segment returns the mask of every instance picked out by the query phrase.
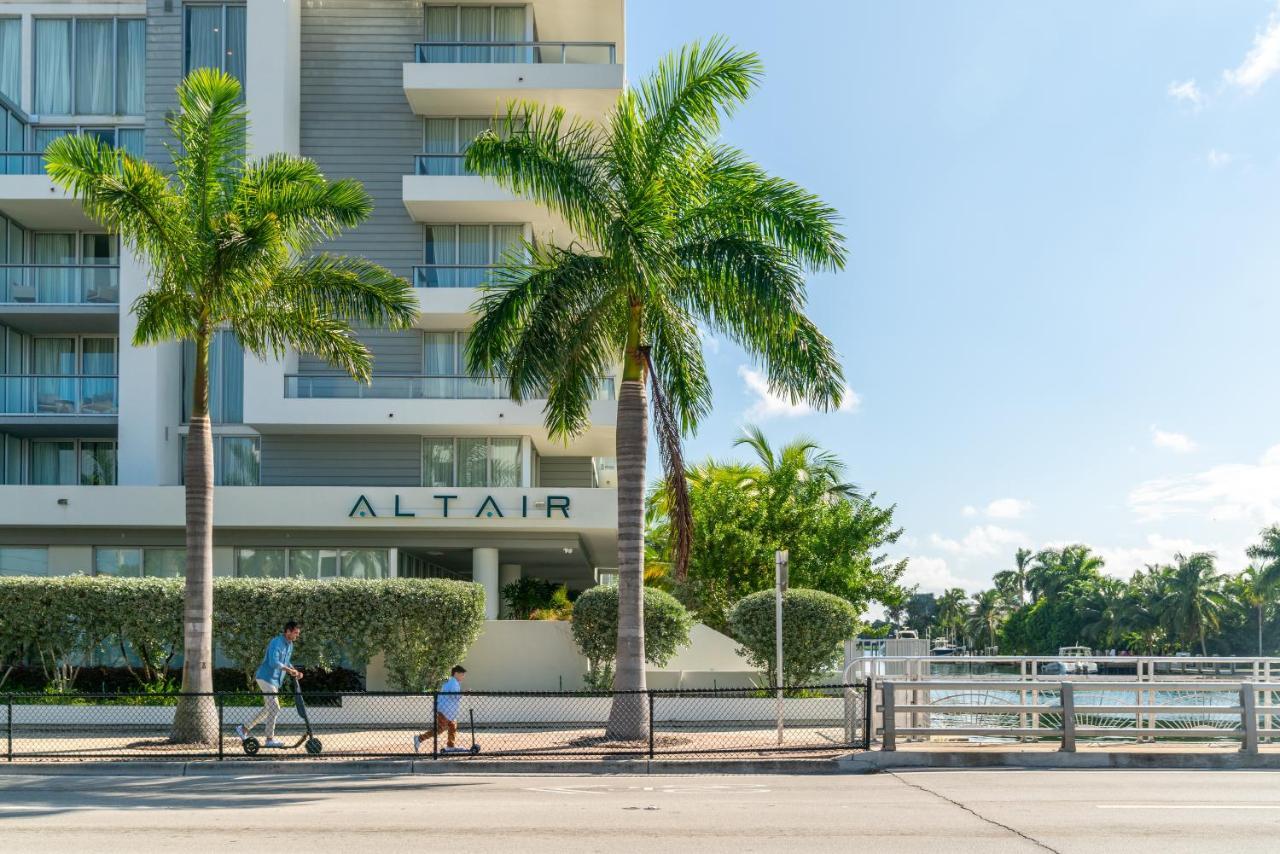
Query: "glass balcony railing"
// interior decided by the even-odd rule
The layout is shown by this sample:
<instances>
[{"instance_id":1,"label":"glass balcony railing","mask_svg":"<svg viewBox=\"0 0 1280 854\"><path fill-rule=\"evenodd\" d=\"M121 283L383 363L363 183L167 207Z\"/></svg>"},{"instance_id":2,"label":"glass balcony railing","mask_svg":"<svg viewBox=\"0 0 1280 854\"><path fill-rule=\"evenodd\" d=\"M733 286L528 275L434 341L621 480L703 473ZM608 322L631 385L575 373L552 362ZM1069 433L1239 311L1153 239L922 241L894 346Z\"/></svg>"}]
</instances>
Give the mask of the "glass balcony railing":
<instances>
[{"instance_id":1,"label":"glass balcony railing","mask_svg":"<svg viewBox=\"0 0 1280 854\"><path fill-rule=\"evenodd\" d=\"M432 176L469 176L474 174L465 168L465 155L460 153L438 154L428 153L414 155L414 174Z\"/></svg>"},{"instance_id":2,"label":"glass balcony railing","mask_svg":"<svg viewBox=\"0 0 1280 854\"><path fill-rule=\"evenodd\" d=\"M616 65L616 44L611 42L541 41L446 42L441 41L415 44L416 61L420 63L473 63L488 64L503 63L526 64L581 64Z\"/></svg>"},{"instance_id":3,"label":"glass balcony railing","mask_svg":"<svg viewBox=\"0 0 1280 854\"><path fill-rule=\"evenodd\" d=\"M100 304L119 304L119 269L117 265L95 264L82 265L0 264L0 304L65 305Z\"/></svg>"},{"instance_id":4,"label":"glass balcony railing","mask_svg":"<svg viewBox=\"0 0 1280 854\"><path fill-rule=\"evenodd\" d=\"M477 288L483 286L488 280L491 271L497 268L493 265L423 265L413 267L413 285L417 288Z\"/></svg>"},{"instance_id":5,"label":"glass balcony railing","mask_svg":"<svg viewBox=\"0 0 1280 854\"><path fill-rule=\"evenodd\" d=\"M0 175L45 175L45 165L42 152L22 151L0 151Z\"/></svg>"},{"instance_id":6,"label":"glass balcony railing","mask_svg":"<svg viewBox=\"0 0 1280 854\"><path fill-rule=\"evenodd\" d=\"M493 379L451 376L382 375L374 376L368 385L340 375L285 375L285 398L301 399L508 399L507 386L505 379ZM603 378L598 381L595 400L613 400L615 395L613 378Z\"/></svg>"},{"instance_id":7,"label":"glass balcony railing","mask_svg":"<svg viewBox=\"0 0 1280 854\"><path fill-rule=\"evenodd\" d=\"M55 416L63 415L108 416L118 414L117 376L93 375L0 375L0 415L22 415Z\"/></svg>"}]
</instances>

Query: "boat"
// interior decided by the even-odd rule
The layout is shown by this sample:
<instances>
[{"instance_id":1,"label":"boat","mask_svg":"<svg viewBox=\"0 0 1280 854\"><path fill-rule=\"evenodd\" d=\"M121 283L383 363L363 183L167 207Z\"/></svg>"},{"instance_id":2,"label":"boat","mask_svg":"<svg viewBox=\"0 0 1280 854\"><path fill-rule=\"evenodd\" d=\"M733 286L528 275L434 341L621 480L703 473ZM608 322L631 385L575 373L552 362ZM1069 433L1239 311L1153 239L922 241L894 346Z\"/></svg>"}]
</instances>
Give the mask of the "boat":
<instances>
[{"instance_id":1,"label":"boat","mask_svg":"<svg viewBox=\"0 0 1280 854\"><path fill-rule=\"evenodd\" d=\"M1098 675L1098 665L1095 661L1083 660L1093 656L1093 650L1086 646L1068 646L1059 648L1058 655L1062 660L1054 661L1046 661L1039 666L1038 671L1040 675Z\"/></svg>"}]
</instances>

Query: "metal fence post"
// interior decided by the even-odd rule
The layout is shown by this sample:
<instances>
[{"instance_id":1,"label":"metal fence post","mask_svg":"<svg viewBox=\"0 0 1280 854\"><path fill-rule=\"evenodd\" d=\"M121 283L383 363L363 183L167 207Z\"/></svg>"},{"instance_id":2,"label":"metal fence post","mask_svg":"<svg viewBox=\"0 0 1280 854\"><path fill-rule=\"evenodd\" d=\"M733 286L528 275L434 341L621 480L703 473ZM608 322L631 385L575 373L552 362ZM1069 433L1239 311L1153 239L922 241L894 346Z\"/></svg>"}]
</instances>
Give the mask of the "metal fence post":
<instances>
[{"instance_id":1,"label":"metal fence post","mask_svg":"<svg viewBox=\"0 0 1280 854\"><path fill-rule=\"evenodd\" d=\"M13 717L13 699L12 695L6 695L7 721L6 729L7 741L7 761L12 763L14 758L13 751L13 733L12 729Z\"/></svg>"},{"instance_id":2,"label":"metal fence post","mask_svg":"<svg viewBox=\"0 0 1280 854\"><path fill-rule=\"evenodd\" d=\"M215 693L214 697L217 711L218 743L218 752L217 754L219 762L224 759L224 706L223 695L220 693Z\"/></svg>"},{"instance_id":3,"label":"metal fence post","mask_svg":"<svg viewBox=\"0 0 1280 854\"><path fill-rule=\"evenodd\" d=\"M896 751L896 737L895 684L885 680L882 684L883 704L883 734L881 750L886 751Z\"/></svg>"},{"instance_id":4,"label":"metal fence post","mask_svg":"<svg viewBox=\"0 0 1280 854\"><path fill-rule=\"evenodd\" d=\"M1240 688L1241 713L1242 717L1242 739L1241 752L1249 754L1257 754L1259 750L1255 691L1252 685L1248 683L1243 683Z\"/></svg>"},{"instance_id":5,"label":"metal fence post","mask_svg":"<svg viewBox=\"0 0 1280 854\"><path fill-rule=\"evenodd\" d=\"M654 694L652 690L646 692L648 696L648 704L649 754L649 758L653 759L655 755L655 733L654 710Z\"/></svg>"},{"instance_id":6,"label":"metal fence post","mask_svg":"<svg viewBox=\"0 0 1280 854\"><path fill-rule=\"evenodd\" d=\"M1061 752L1076 752L1076 718L1074 702L1074 685L1070 682L1061 682L1060 687L1060 698L1062 725Z\"/></svg>"},{"instance_id":7,"label":"metal fence post","mask_svg":"<svg viewBox=\"0 0 1280 854\"><path fill-rule=\"evenodd\" d=\"M869 750L874 736L873 725L873 678L868 676L865 683L863 699L864 713L864 724L862 745L863 749Z\"/></svg>"},{"instance_id":8,"label":"metal fence post","mask_svg":"<svg viewBox=\"0 0 1280 854\"><path fill-rule=\"evenodd\" d=\"M438 692L433 692L432 696L433 704L433 709L431 722L433 746L432 747L432 756L433 760L438 759L439 755L438 746Z\"/></svg>"}]
</instances>

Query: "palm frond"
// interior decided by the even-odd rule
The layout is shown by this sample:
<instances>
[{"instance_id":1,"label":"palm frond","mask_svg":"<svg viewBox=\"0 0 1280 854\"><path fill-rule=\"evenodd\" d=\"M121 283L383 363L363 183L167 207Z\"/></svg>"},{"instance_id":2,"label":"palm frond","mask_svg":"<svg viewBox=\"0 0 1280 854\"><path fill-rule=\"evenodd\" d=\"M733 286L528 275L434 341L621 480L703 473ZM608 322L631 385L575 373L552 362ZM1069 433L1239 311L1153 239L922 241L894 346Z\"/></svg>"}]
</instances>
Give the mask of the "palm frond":
<instances>
[{"instance_id":1,"label":"palm frond","mask_svg":"<svg viewBox=\"0 0 1280 854\"><path fill-rule=\"evenodd\" d=\"M682 451L682 433L677 414L663 387L663 378L655 368L649 348L645 347L642 351L646 362L652 394L652 407L654 415L654 428L664 471L667 491L667 516L671 529L673 543L672 566L677 580L685 581L693 534L692 510Z\"/></svg>"},{"instance_id":2,"label":"palm frond","mask_svg":"<svg viewBox=\"0 0 1280 854\"><path fill-rule=\"evenodd\" d=\"M362 258L321 253L291 265L277 272L263 296L268 306L296 307L306 313L328 316L375 326L396 329L411 327L419 311L416 295L408 282L381 266Z\"/></svg>"},{"instance_id":3,"label":"palm frond","mask_svg":"<svg viewBox=\"0 0 1280 854\"><path fill-rule=\"evenodd\" d=\"M329 364L342 370L358 381L367 382L371 379L372 357L346 322L319 314L298 305L260 306L229 319L229 326L245 349L261 359L267 356L282 357L290 346L301 352L322 358Z\"/></svg>"}]
</instances>

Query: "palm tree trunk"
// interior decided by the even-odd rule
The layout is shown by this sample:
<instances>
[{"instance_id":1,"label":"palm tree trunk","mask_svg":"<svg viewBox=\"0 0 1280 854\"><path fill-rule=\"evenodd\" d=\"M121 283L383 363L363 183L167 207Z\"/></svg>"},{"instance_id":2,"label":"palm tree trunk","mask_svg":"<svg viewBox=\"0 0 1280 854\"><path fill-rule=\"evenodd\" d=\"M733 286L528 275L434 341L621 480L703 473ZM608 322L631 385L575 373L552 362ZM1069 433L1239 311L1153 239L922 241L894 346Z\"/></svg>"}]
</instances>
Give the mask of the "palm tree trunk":
<instances>
[{"instance_id":1,"label":"palm tree trunk","mask_svg":"<svg viewBox=\"0 0 1280 854\"><path fill-rule=\"evenodd\" d=\"M211 431L208 410L208 362L211 331L203 329L197 337L191 414L184 461L186 538L186 567L184 609L184 658L181 690L183 694L208 695L212 693L212 622L213 588L212 556L213 472ZM212 696L183 696L176 707L171 739L175 742L213 744L218 738L216 708Z\"/></svg>"},{"instance_id":2,"label":"palm tree trunk","mask_svg":"<svg viewBox=\"0 0 1280 854\"><path fill-rule=\"evenodd\" d=\"M638 312L633 311L632 330L628 337L627 358L619 394L616 445L618 484L618 625L614 690L621 692L641 692L646 690L643 591L644 553L643 528L645 473L648 436L648 411L644 362L638 348L639 334ZM648 722L648 702L642 693L620 693L614 695L606 735L612 740L637 741L647 738Z\"/></svg>"}]
</instances>

